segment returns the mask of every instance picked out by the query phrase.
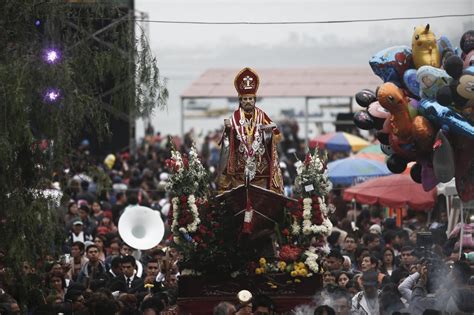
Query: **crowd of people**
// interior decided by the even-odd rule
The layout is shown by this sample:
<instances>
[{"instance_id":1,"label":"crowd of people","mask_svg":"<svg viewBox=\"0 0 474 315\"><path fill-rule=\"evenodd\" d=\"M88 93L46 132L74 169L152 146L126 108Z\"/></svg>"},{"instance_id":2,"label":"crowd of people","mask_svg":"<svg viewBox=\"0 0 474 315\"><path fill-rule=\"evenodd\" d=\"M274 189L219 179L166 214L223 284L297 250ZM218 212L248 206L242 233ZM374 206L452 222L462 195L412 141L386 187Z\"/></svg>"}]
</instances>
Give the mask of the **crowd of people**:
<instances>
[{"instance_id":1,"label":"crowd of people","mask_svg":"<svg viewBox=\"0 0 474 315\"><path fill-rule=\"evenodd\" d=\"M35 266L24 262L23 271L31 281L26 303L29 314L179 314L176 303L180 271L179 267L180 253L170 245L169 238L165 237L161 243L150 250L142 251L132 248L121 240L118 230L118 221L127 206L141 204L161 212L165 223L170 207L165 184L169 176L165 167L165 160L170 157L171 141L184 152L189 151L195 136L191 130L182 140L163 137L160 133L150 131L139 146L135 157L126 152L116 153L114 164L106 165L101 161L95 162L86 142L80 146L74 159L68 162L65 187L59 187L69 201L58 208L58 223L62 227L64 238L61 248L52 249L50 255L40 258ZM447 212L439 202L428 219L428 212L409 212L399 227L393 218L384 217L379 207L357 205L353 207L341 198L341 187L334 187L329 199L337 209L331 218L334 228L327 240L331 250L324 262L323 287L311 304L297 307L292 313L297 314L438 314L445 312L473 314L474 309L473 255L468 252L474 249L472 234L474 225L468 221L448 230ZM286 195L291 196L296 170L294 166L297 157L303 159L305 151L304 141L299 140L297 124L287 123L281 127L284 136L279 148ZM256 294L249 303L236 304L232 301L223 301L215 307L214 314L276 314L278 310L270 297ZM199 146L200 157L211 174L210 185L215 189L214 177L219 166L219 141L221 129L204 136ZM8 281L1 276L9 266L4 265L0 277L0 314L15 314L19 312L14 281ZM96 164L105 172L110 185L103 185L100 178L86 172L90 164Z\"/></svg>"}]
</instances>

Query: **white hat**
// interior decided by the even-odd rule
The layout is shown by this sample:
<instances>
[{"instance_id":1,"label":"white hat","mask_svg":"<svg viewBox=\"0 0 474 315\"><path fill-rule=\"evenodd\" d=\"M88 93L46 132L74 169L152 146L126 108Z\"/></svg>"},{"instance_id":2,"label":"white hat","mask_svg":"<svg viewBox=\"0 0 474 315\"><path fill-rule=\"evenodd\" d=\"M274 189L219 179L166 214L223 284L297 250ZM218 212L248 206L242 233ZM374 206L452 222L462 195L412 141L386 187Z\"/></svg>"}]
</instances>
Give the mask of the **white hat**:
<instances>
[{"instance_id":1,"label":"white hat","mask_svg":"<svg viewBox=\"0 0 474 315\"><path fill-rule=\"evenodd\" d=\"M374 225L370 226L369 231L370 233L379 234L379 235L382 234L381 228L380 225L376 224L372 224Z\"/></svg>"}]
</instances>

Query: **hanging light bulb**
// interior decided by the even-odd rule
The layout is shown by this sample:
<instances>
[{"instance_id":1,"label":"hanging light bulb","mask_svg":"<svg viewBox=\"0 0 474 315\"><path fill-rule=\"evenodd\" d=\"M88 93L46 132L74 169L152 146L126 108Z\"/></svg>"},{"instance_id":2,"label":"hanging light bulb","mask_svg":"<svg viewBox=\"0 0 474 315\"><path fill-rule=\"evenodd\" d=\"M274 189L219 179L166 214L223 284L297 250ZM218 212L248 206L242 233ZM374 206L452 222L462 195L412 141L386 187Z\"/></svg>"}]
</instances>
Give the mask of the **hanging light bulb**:
<instances>
[{"instance_id":1,"label":"hanging light bulb","mask_svg":"<svg viewBox=\"0 0 474 315\"><path fill-rule=\"evenodd\" d=\"M59 50L58 49L50 48L44 50L43 57L44 61L49 64L55 64L59 62L61 58L61 54Z\"/></svg>"},{"instance_id":2,"label":"hanging light bulb","mask_svg":"<svg viewBox=\"0 0 474 315\"><path fill-rule=\"evenodd\" d=\"M44 96L44 100L49 103L53 103L57 101L60 97L61 96L60 91L59 89L51 88L50 88L46 90Z\"/></svg>"}]
</instances>

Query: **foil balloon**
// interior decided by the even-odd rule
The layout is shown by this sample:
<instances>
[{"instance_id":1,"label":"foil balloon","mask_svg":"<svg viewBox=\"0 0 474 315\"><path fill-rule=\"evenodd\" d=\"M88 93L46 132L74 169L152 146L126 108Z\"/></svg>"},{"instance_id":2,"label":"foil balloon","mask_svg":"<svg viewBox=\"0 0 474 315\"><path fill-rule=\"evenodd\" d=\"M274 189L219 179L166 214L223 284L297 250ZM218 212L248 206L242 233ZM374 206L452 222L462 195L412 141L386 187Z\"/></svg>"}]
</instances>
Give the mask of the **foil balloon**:
<instances>
[{"instance_id":1,"label":"foil balloon","mask_svg":"<svg viewBox=\"0 0 474 315\"><path fill-rule=\"evenodd\" d=\"M422 183L422 179L421 177L422 167L420 163L416 163L411 167L410 172L410 176L414 182L420 184Z\"/></svg>"},{"instance_id":2,"label":"foil balloon","mask_svg":"<svg viewBox=\"0 0 474 315\"><path fill-rule=\"evenodd\" d=\"M455 51L449 39L444 35L443 35L442 36L441 35L437 41L438 47L438 48L441 58L441 65L443 65L445 59L455 53Z\"/></svg>"},{"instance_id":3,"label":"foil balloon","mask_svg":"<svg viewBox=\"0 0 474 315\"><path fill-rule=\"evenodd\" d=\"M409 69L407 70L406 70L403 76L403 79L404 85L413 97L419 98L420 94L420 86L416 75L418 70L414 69Z\"/></svg>"},{"instance_id":4,"label":"foil balloon","mask_svg":"<svg viewBox=\"0 0 474 315\"><path fill-rule=\"evenodd\" d=\"M434 101L426 100L421 100L420 105L423 110L425 117L440 127L449 131L450 132L470 138L474 140L474 126L470 123L462 116L458 113Z\"/></svg>"},{"instance_id":5,"label":"foil balloon","mask_svg":"<svg viewBox=\"0 0 474 315\"><path fill-rule=\"evenodd\" d=\"M411 135L411 119L408 110L408 101L404 94L402 90L392 83L385 83L378 89L378 93L377 95L380 105L390 112L391 116L392 128L392 132L403 141L408 140Z\"/></svg>"},{"instance_id":6,"label":"foil balloon","mask_svg":"<svg viewBox=\"0 0 474 315\"><path fill-rule=\"evenodd\" d=\"M391 147L390 145L382 144L380 144L381 151L386 155L389 156L393 154L394 154L394 152Z\"/></svg>"},{"instance_id":7,"label":"foil balloon","mask_svg":"<svg viewBox=\"0 0 474 315\"><path fill-rule=\"evenodd\" d=\"M413 68L413 65L411 49L407 46L393 46L385 49L375 54L369 61L369 63L374 73L378 76L385 82L392 82L398 86L403 87L403 76L406 70Z\"/></svg>"},{"instance_id":8,"label":"foil balloon","mask_svg":"<svg viewBox=\"0 0 474 315\"><path fill-rule=\"evenodd\" d=\"M115 155L111 154L107 155L104 161L104 163L107 167L108 169L112 169L113 165L114 166L116 159Z\"/></svg>"},{"instance_id":9,"label":"foil balloon","mask_svg":"<svg viewBox=\"0 0 474 315\"><path fill-rule=\"evenodd\" d=\"M432 67L433 66L422 66L417 70L416 75L417 81L419 82L420 92L420 97L426 99L435 100L437 96L438 90L444 86L451 84L452 79L445 70Z\"/></svg>"},{"instance_id":10,"label":"foil balloon","mask_svg":"<svg viewBox=\"0 0 474 315\"><path fill-rule=\"evenodd\" d=\"M417 69L424 65L428 65L439 68L440 66L440 60L441 60L437 42L434 33L430 29L430 25L428 24L425 26L419 26L415 28L412 38L412 55L414 64Z\"/></svg>"},{"instance_id":11,"label":"foil balloon","mask_svg":"<svg viewBox=\"0 0 474 315\"><path fill-rule=\"evenodd\" d=\"M451 181L455 174L454 153L453 149L450 143L444 133L443 130L439 130L437 134L435 142L433 146L433 167L435 176L439 182L444 183Z\"/></svg>"},{"instance_id":12,"label":"foil balloon","mask_svg":"<svg viewBox=\"0 0 474 315\"><path fill-rule=\"evenodd\" d=\"M357 93L355 97L357 104L361 105L360 106L365 108L369 106L369 105L377 100L375 92L371 91L373 90L366 89L364 89Z\"/></svg>"},{"instance_id":13,"label":"foil balloon","mask_svg":"<svg viewBox=\"0 0 474 315\"><path fill-rule=\"evenodd\" d=\"M366 110L362 110L355 113L353 119L355 125L359 128L365 130L370 130L374 128L374 121L373 119Z\"/></svg>"},{"instance_id":14,"label":"foil balloon","mask_svg":"<svg viewBox=\"0 0 474 315\"><path fill-rule=\"evenodd\" d=\"M384 129L383 128L383 126L385 121L389 116L390 118L390 113L383 107L381 106L379 102L372 102L367 109L368 114L372 117L374 124L374 128L378 130Z\"/></svg>"},{"instance_id":15,"label":"foil balloon","mask_svg":"<svg viewBox=\"0 0 474 315\"><path fill-rule=\"evenodd\" d=\"M422 165L421 178L422 182L422 186L425 191L429 191L436 187L436 185L440 182L436 179L432 163L424 160L421 164Z\"/></svg>"},{"instance_id":16,"label":"foil balloon","mask_svg":"<svg viewBox=\"0 0 474 315\"><path fill-rule=\"evenodd\" d=\"M400 156L395 154L393 154L386 160L387 167L392 173L396 174L400 174L404 172L407 166L408 161Z\"/></svg>"},{"instance_id":17,"label":"foil balloon","mask_svg":"<svg viewBox=\"0 0 474 315\"><path fill-rule=\"evenodd\" d=\"M454 142L455 152L455 176L456 188L460 199L466 202L474 199L474 139L461 136L455 138L455 144Z\"/></svg>"}]
</instances>

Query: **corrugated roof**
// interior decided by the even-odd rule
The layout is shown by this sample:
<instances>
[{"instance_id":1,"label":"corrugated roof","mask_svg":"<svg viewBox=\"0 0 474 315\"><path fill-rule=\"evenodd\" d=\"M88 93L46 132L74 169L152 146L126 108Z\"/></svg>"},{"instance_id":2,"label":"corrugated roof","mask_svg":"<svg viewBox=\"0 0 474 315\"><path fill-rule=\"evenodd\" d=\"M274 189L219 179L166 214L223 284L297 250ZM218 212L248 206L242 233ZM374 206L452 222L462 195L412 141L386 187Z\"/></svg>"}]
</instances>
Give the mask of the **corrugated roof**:
<instances>
[{"instance_id":1,"label":"corrugated roof","mask_svg":"<svg viewBox=\"0 0 474 315\"><path fill-rule=\"evenodd\" d=\"M256 69L260 79L260 85L256 96L263 97L347 97L352 96L363 88L374 88L382 83L381 79L374 75L369 66L365 67L326 68L312 68ZM197 79L182 93L181 97L186 98L200 97L203 98L227 98L236 97L237 94L233 84L234 78L240 69L211 69L207 70Z\"/></svg>"}]
</instances>

